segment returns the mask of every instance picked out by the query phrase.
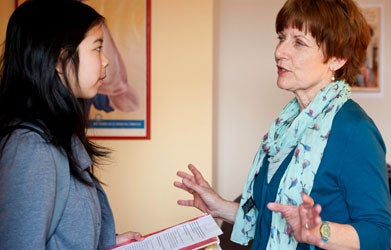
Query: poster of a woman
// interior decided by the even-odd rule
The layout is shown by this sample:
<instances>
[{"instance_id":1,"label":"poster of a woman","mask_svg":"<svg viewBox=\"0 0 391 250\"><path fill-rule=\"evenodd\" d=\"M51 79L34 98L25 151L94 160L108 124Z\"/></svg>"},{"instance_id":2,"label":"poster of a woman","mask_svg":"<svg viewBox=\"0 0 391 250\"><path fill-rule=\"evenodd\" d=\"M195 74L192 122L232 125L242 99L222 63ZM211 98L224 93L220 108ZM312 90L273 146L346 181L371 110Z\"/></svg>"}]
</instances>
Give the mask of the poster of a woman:
<instances>
[{"instance_id":1,"label":"poster of a woman","mask_svg":"<svg viewBox=\"0 0 391 250\"><path fill-rule=\"evenodd\" d=\"M87 4L93 7L106 18L106 25L104 28L104 38L103 49L110 62L109 66L106 70L106 77L95 98L89 101L88 109L90 127L88 131L89 137L100 139L149 139L150 133L150 125L149 121L150 109L149 102L150 86L149 67L150 51L149 47L150 37L150 0L82 0Z\"/></svg>"},{"instance_id":2,"label":"poster of a woman","mask_svg":"<svg viewBox=\"0 0 391 250\"><path fill-rule=\"evenodd\" d=\"M106 77L95 98L87 102L87 109L89 116L89 128L87 134L92 139L150 139L150 16L151 0L80 0L92 7L105 17L106 21L104 28L104 37L103 50L108 58L110 63L106 70ZM26 0L15 0L15 8L24 2Z\"/></svg>"}]
</instances>

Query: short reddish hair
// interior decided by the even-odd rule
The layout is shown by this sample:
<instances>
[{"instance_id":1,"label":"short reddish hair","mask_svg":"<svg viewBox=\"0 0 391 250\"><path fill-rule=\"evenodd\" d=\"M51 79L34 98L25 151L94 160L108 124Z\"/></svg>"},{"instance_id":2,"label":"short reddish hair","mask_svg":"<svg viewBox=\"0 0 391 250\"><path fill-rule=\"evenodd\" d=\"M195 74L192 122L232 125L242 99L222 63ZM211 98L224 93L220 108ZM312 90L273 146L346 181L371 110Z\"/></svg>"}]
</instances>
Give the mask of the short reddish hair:
<instances>
[{"instance_id":1,"label":"short reddish hair","mask_svg":"<svg viewBox=\"0 0 391 250\"><path fill-rule=\"evenodd\" d=\"M336 79L344 79L348 84L353 84L361 66L364 62L366 57L366 50L371 38L369 26L359 8L352 0L288 0L279 12L276 18L276 32L279 33L289 26L306 32L310 32L320 46L322 47L325 58L325 62L332 57L340 58L348 60L342 68L335 72Z\"/></svg>"}]
</instances>

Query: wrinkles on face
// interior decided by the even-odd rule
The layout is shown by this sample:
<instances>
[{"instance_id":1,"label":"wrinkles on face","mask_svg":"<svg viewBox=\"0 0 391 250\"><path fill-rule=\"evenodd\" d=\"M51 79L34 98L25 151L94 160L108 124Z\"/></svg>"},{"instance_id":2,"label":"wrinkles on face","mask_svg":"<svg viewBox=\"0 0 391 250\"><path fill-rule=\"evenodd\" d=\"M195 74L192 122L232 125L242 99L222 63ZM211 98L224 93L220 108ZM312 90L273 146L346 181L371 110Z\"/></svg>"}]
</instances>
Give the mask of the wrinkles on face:
<instances>
[{"instance_id":1,"label":"wrinkles on face","mask_svg":"<svg viewBox=\"0 0 391 250\"><path fill-rule=\"evenodd\" d=\"M300 104L303 108L307 106L321 89L330 83L331 75L331 71L327 62L325 63L322 47L318 46L315 39L310 33L301 31L295 28L287 28L278 34L278 43L274 53L278 76L277 83L279 88L293 92L298 99Z\"/></svg>"}]
</instances>

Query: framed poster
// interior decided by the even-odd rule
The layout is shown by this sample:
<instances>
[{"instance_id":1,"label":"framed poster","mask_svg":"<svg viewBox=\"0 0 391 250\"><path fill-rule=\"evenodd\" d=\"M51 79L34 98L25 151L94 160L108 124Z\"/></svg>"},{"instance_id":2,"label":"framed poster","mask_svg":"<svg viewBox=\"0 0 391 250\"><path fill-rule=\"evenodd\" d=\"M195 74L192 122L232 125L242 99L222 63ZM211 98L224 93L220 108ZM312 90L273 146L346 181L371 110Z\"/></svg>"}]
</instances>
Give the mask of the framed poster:
<instances>
[{"instance_id":1,"label":"framed poster","mask_svg":"<svg viewBox=\"0 0 391 250\"><path fill-rule=\"evenodd\" d=\"M95 98L88 101L87 105L89 117L89 126L87 134L90 139L150 139L150 45L151 33L150 29L151 7L151 0L80 0L92 7L105 17L104 37L103 50L110 62L106 70L106 77ZM26 0L15 0L15 9Z\"/></svg>"},{"instance_id":2,"label":"framed poster","mask_svg":"<svg viewBox=\"0 0 391 250\"><path fill-rule=\"evenodd\" d=\"M106 77L95 98L89 101L88 105L89 111L89 127L87 133L88 137L92 139L150 139L150 12L151 8L150 4L150 0L84 0L84 2L94 8L106 18L106 26L104 29L104 36L103 51L110 61L109 65L106 69Z\"/></svg>"},{"instance_id":3,"label":"framed poster","mask_svg":"<svg viewBox=\"0 0 391 250\"><path fill-rule=\"evenodd\" d=\"M356 77L356 81L352 87L352 91L356 92L373 93L380 93L382 81L381 80L382 72L381 68L382 64L381 62L382 50L381 42L382 38L382 5L360 5L363 13L370 27L371 39L367 49L367 56L365 62L362 66L360 72Z\"/></svg>"}]
</instances>

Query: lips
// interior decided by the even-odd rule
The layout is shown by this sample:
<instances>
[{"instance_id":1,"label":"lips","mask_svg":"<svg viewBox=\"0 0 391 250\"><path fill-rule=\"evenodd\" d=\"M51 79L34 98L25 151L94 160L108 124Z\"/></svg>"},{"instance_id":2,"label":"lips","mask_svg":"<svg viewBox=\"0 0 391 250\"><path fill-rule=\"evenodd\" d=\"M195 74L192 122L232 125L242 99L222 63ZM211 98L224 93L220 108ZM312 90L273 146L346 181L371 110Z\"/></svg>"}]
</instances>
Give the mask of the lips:
<instances>
[{"instance_id":1,"label":"lips","mask_svg":"<svg viewBox=\"0 0 391 250\"><path fill-rule=\"evenodd\" d=\"M286 72L287 72L289 71L285 68L277 65L277 71L278 75L280 75Z\"/></svg>"}]
</instances>

